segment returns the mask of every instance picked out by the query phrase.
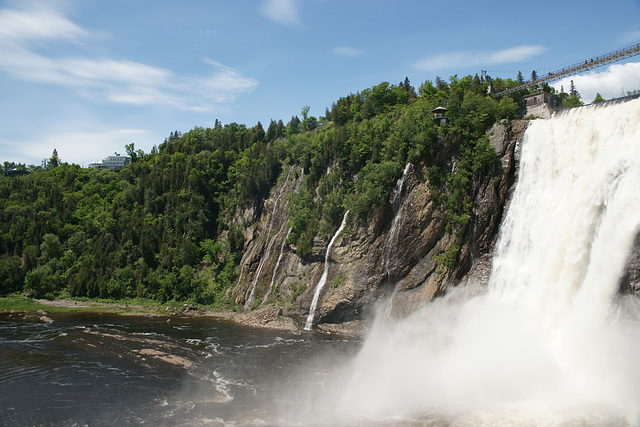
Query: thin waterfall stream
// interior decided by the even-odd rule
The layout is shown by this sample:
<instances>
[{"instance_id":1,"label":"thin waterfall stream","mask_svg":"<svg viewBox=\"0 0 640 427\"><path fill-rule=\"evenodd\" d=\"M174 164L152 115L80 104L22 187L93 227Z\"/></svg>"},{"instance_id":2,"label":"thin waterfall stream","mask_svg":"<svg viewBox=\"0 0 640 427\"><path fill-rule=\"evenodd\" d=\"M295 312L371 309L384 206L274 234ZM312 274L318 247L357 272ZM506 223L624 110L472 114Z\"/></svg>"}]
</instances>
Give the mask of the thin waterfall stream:
<instances>
[{"instance_id":1,"label":"thin waterfall stream","mask_svg":"<svg viewBox=\"0 0 640 427\"><path fill-rule=\"evenodd\" d=\"M255 299L255 292L256 286L263 268L265 264L269 259L271 252L271 250L275 242L277 236L272 237L270 236L273 224L276 219L276 215L279 199L279 198L275 200L274 206L269 223L269 227L266 234L267 247L265 252L262 256L257 269L250 289L250 293L244 305L244 309L250 308L253 303Z\"/></svg>"},{"instance_id":2,"label":"thin waterfall stream","mask_svg":"<svg viewBox=\"0 0 640 427\"><path fill-rule=\"evenodd\" d=\"M404 184L406 178L412 166L412 163L407 163L403 171L401 176L398 180L394 189L392 201L391 200L394 215L390 229L385 252L385 271L387 275L387 280L393 288L390 295L385 316L387 317L391 315L391 311L393 307L393 300L397 291L395 277L397 265L390 266L392 261L397 261L395 252L397 248L400 231L400 225L403 218L404 206L402 203Z\"/></svg>"},{"instance_id":3,"label":"thin waterfall stream","mask_svg":"<svg viewBox=\"0 0 640 427\"><path fill-rule=\"evenodd\" d=\"M292 228L290 227L287 232L282 242L278 258L272 274L271 280L268 288L262 300L261 305L265 303L268 299L273 289L277 273L283 258L284 254L284 248Z\"/></svg>"},{"instance_id":4,"label":"thin waterfall stream","mask_svg":"<svg viewBox=\"0 0 640 427\"><path fill-rule=\"evenodd\" d=\"M349 211L346 211L340 226L330 241L325 256L324 270L320 280L316 287L309 314L304 327L305 330L311 330L313 326L313 323L317 307L321 292L326 283L329 271L330 263L330 255L331 249L335 241L346 225L346 222Z\"/></svg>"},{"instance_id":5,"label":"thin waterfall stream","mask_svg":"<svg viewBox=\"0 0 640 427\"><path fill-rule=\"evenodd\" d=\"M264 267L268 263L270 259L272 249L276 241L285 227L284 223L275 236L271 236L271 231L274 224L279 220L278 211L278 205L289 180L293 167L292 165L289 170L282 186L275 200L269 223L269 226L265 236L265 243L267 246L265 251L262 255L251 285L249 294L243 307L246 310L251 308L255 300L255 292L258 281ZM289 201L288 199L281 210L286 211ZM266 296L262 301L266 300Z\"/></svg>"}]
</instances>

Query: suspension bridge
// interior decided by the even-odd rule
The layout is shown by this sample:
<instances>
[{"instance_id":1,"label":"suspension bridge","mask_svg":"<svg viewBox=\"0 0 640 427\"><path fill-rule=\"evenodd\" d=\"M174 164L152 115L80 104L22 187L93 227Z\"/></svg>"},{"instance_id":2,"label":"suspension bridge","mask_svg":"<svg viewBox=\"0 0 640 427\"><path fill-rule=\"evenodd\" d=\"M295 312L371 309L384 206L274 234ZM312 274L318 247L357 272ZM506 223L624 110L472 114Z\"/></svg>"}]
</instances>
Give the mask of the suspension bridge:
<instances>
[{"instance_id":1,"label":"suspension bridge","mask_svg":"<svg viewBox=\"0 0 640 427\"><path fill-rule=\"evenodd\" d=\"M564 77L577 74L615 62L623 60L640 54L640 43L635 43L609 53L572 64L543 76L538 76L535 80L531 80L497 93L494 96L498 97L512 93L524 89L558 80Z\"/></svg>"}]
</instances>

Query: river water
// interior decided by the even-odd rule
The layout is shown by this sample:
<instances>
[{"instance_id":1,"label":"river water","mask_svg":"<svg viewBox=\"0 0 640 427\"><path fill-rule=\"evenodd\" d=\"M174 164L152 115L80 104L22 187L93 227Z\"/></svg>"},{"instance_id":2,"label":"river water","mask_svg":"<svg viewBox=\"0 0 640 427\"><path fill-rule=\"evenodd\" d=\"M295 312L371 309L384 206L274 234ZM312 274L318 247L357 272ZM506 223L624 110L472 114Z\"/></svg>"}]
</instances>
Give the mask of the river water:
<instances>
[{"instance_id":1,"label":"river water","mask_svg":"<svg viewBox=\"0 0 640 427\"><path fill-rule=\"evenodd\" d=\"M69 425L211 425L304 424L306 407L313 402L315 393L321 393L326 376L337 374L341 366L358 351L360 342L330 335L308 332L300 334L243 327L210 317L133 317L102 314L51 314L52 323L0 313L0 425Z\"/></svg>"},{"instance_id":2,"label":"river water","mask_svg":"<svg viewBox=\"0 0 640 427\"><path fill-rule=\"evenodd\" d=\"M54 315L52 324L0 314L0 418L5 425L408 425L507 426L640 426L640 305L637 297L619 294L619 287L640 229L640 100L610 106L574 109L552 120L532 122L523 139L518 183L500 233L488 287L472 283L455 288L405 318L395 320L378 315L364 343L309 331L299 334L245 328L209 318L135 318L90 314Z\"/></svg>"}]
</instances>

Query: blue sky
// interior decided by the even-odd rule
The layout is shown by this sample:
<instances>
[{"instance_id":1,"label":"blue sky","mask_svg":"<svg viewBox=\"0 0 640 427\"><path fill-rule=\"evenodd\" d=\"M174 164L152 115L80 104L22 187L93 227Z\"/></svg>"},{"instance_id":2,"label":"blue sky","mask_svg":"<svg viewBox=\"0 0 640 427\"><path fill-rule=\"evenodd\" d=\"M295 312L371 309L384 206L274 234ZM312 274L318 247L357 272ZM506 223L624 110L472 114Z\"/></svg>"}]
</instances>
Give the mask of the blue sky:
<instances>
[{"instance_id":1,"label":"blue sky","mask_svg":"<svg viewBox=\"0 0 640 427\"><path fill-rule=\"evenodd\" d=\"M640 41L640 0L518 1L296 0L0 0L0 163L6 160L37 165L56 148L62 161L84 165L124 148L129 142L147 152L175 130L185 132L197 126L210 127L216 119L254 126L259 120L266 127L271 119L287 121L307 104L311 115L320 116L336 99L386 81L396 84L408 77L416 88L426 80L476 74L486 69L490 76L515 78L519 69L528 78L534 69L545 72ZM606 98L618 97L626 91L640 89L640 56L572 78L585 102L590 102L598 91ZM568 88L568 80L557 84Z\"/></svg>"}]
</instances>

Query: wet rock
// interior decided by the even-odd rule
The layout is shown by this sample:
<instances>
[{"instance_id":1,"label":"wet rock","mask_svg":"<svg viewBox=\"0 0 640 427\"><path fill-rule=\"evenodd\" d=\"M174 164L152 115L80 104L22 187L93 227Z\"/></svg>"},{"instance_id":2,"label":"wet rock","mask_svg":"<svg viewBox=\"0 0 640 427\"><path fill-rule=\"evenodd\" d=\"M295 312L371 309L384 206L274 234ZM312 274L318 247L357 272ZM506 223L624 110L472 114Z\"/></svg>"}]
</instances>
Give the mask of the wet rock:
<instances>
[{"instance_id":1,"label":"wet rock","mask_svg":"<svg viewBox=\"0 0 640 427\"><path fill-rule=\"evenodd\" d=\"M283 312L282 308L275 306L268 306L244 313L240 313L233 317L233 321L243 325L257 327L266 327L287 330L296 330L300 328L295 323L293 319L283 316Z\"/></svg>"},{"instance_id":2,"label":"wet rock","mask_svg":"<svg viewBox=\"0 0 640 427\"><path fill-rule=\"evenodd\" d=\"M170 364L179 367L186 369L191 368L194 363L182 357L158 350L149 348L144 348L138 350L134 349L132 352L141 356L147 356Z\"/></svg>"},{"instance_id":3,"label":"wet rock","mask_svg":"<svg viewBox=\"0 0 640 427\"><path fill-rule=\"evenodd\" d=\"M407 167L385 206L375 209L366 221L349 220L347 226L336 239L330 255L327 281L320 296L315 319L316 327L329 331L341 330L341 325L359 322L372 316L376 307L393 297L392 315L407 315L424 303L445 291L446 287L461 281L477 261L490 254L517 172L518 144L529 122L521 120L496 124L489 132L490 142L499 156L499 163L493 170L487 171L472 183L472 212L467 225L455 236L447 232L447 218L443 202L430 189L426 164L414 164ZM272 326L287 320L286 327L301 328L308 314L315 290L324 269L324 260L328 239L317 237L313 243L312 255L305 259L300 259L286 241L287 234L288 210L283 208L299 190L302 173L290 169L265 202L260 217L248 226L246 249L241 265L241 272L233 292L236 302L243 305L248 312L234 318L241 323L259 326ZM437 258L455 245L461 246L453 264L443 268ZM454 159L448 166L452 171L456 167ZM282 308L270 305L279 300ZM445 148L452 144L440 141Z\"/></svg>"}]
</instances>

